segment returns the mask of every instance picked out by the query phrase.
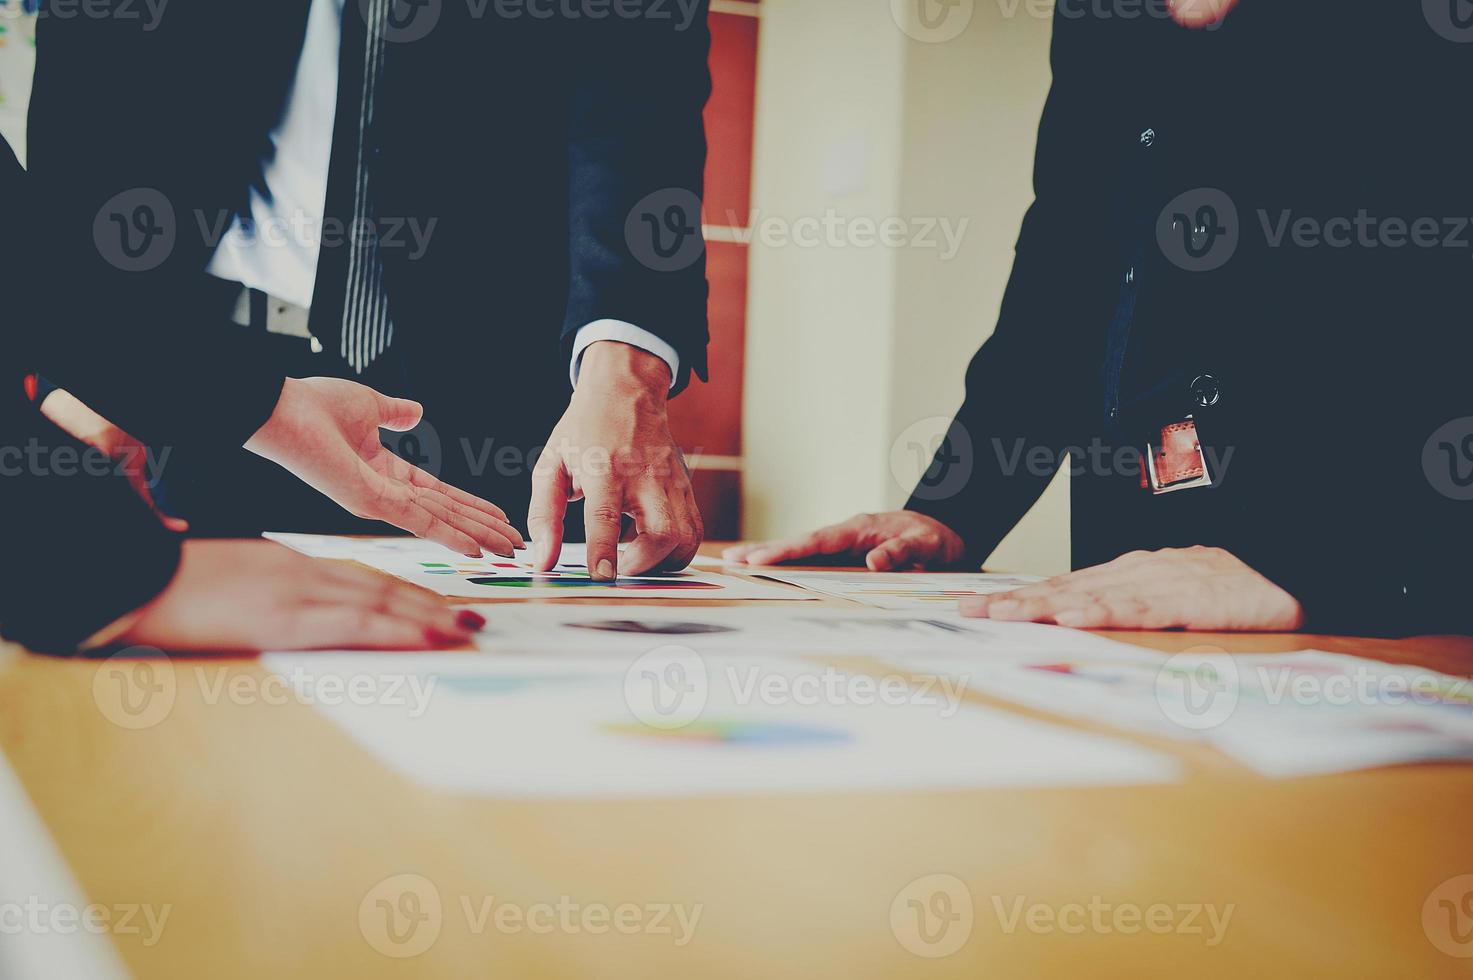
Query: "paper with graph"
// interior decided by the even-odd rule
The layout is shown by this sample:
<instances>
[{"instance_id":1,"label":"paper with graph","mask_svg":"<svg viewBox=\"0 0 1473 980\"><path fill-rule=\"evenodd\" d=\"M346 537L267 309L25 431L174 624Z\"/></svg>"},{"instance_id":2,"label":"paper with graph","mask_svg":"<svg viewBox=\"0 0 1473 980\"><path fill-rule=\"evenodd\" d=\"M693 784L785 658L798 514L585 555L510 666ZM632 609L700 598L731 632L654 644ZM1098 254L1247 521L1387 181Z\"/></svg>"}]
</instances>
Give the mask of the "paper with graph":
<instances>
[{"instance_id":1,"label":"paper with graph","mask_svg":"<svg viewBox=\"0 0 1473 980\"><path fill-rule=\"evenodd\" d=\"M988 573L943 573L899 572L895 573L782 571L765 569L758 573L763 577L875 607L896 610L936 609L956 605L958 599L1009 591L1040 581L1039 577Z\"/></svg>"},{"instance_id":2,"label":"paper with graph","mask_svg":"<svg viewBox=\"0 0 1473 980\"><path fill-rule=\"evenodd\" d=\"M1051 713L1170 738L1205 742L1266 776L1293 777L1416 762L1473 759L1473 680L1416 667L1315 651L1234 655L1204 647L1167 657L1147 653L1105 661L1087 654L1031 663L957 663L931 655L897 658L892 662L917 671L936 671L967 680L974 690Z\"/></svg>"},{"instance_id":3,"label":"paper with graph","mask_svg":"<svg viewBox=\"0 0 1473 980\"><path fill-rule=\"evenodd\" d=\"M687 649L657 647L637 656L586 661L482 654L271 654L262 663L297 687L303 697L382 763L418 783L449 792L515 798L633 797L865 791L917 791L999 786L1028 787L1154 783L1176 779L1180 764L1168 755L1112 738L1076 732L965 701L960 687L868 677L797 659L696 655ZM387 690L420 691L420 699L313 698L313 690Z\"/></svg>"},{"instance_id":4,"label":"paper with graph","mask_svg":"<svg viewBox=\"0 0 1473 980\"><path fill-rule=\"evenodd\" d=\"M1141 649L1090 633L1043 625L967 618L942 608L906 612L854 607L838 608L802 605L715 607L609 607L587 604L496 605L481 608L489 623L476 640L480 649L505 652L538 651L566 657L642 651L660 643L679 643L702 653L797 654L852 654L899 658L945 658L963 666L969 663L1044 662L1071 655L1138 660Z\"/></svg>"},{"instance_id":5,"label":"paper with graph","mask_svg":"<svg viewBox=\"0 0 1473 980\"><path fill-rule=\"evenodd\" d=\"M814 594L713 571L686 570L679 572L618 577L615 582L594 581L586 568L586 547L578 543L565 545L554 568L545 572L534 570L529 549L518 550L511 559L490 554L477 560L456 555L436 543L405 537L365 538L268 532L265 537L313 557L358 561L449 597L484 600L547 598L609 599L614 598L733 600L802 600L815 598Z\"/></svg>"}]
</instances>

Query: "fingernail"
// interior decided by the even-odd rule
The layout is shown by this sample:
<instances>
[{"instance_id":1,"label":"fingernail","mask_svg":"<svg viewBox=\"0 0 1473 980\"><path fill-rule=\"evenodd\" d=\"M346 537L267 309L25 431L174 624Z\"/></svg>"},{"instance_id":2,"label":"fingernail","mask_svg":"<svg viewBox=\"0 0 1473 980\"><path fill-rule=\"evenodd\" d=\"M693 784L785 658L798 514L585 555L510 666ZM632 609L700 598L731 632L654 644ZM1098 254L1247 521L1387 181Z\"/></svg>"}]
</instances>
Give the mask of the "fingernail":
<instances>
[{"instance_id":1,"label":"fingernail","mask_svg":"<svg viewBox=\"0 0 1473 980\"><path fill-rule=\"evenodd\" d=\"M479 559L484 557L482 552L479 549L473 552L469 552L465 553L465 557L473 559Z\"/></svg>"},{"instance_id":2,"label":"fingernail","mask_svg":"<svg viewBox=\"0 0 1473 980\"><path fill-rule=\"evenodd\" d=\"M613 580L615 577L615 568L612 562L608 559L604 559L599 562L597 569L597 578L604 580Z\"/></svg>"},{"instance_id":3,"label":"fingernail","mask_svg":"<svg viewBox=\"0 0 1473 980\"><path fill-rule=\"evenodd\" d=\"M508 549L504 551L496 551L495 554L501 557L510 559L515 558L514 549Z\"/></svg>"},{"instance_id":4,"label":"fingernail","mask_svg":"<svg viewBox=\"0 0 1473 980\"><path fill-rule=\"evenodd\" d=\"M465 629L473 631L481 631L486 625L487 621L485 617L471 610L462 610L457 613L456 620L458 625Z\"/></svg>"}]
</instances>

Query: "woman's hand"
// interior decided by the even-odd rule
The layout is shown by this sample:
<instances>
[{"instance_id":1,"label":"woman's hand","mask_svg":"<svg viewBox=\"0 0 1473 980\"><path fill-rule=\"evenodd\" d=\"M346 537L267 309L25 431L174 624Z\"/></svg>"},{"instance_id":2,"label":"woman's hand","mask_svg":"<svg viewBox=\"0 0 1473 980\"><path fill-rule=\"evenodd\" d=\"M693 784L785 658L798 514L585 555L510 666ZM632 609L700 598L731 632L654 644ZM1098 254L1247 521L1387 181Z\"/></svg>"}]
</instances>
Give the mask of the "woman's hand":
<instances>
[{"instance_id":1,"label":"woman's hand","mask_svg":"<svg viewBox=\"0 0 1473 980\"><path fill-rule=\"evenodd\" d=\"M115 642L189 652L237 652L267 650L360 649L416 650L467 644L486 621L471 610L456 610L442 600L399 580L344 563L308 558L268 541L185 541L180 566L169 586L152 602L137 612Z\"/></svg>"}]
</instances>

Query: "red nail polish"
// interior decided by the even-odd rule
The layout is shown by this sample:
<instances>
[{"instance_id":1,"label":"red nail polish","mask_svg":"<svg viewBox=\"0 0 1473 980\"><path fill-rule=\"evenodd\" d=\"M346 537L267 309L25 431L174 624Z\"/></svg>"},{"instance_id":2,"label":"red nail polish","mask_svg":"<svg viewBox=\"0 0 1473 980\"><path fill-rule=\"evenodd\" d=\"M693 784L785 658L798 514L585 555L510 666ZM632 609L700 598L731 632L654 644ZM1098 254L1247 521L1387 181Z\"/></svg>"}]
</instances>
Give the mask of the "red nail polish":
<instances>
[{"instance_id":1,"label":"red nail polish","mask_svg":"<svg viewBox=\"0 0 1473 980\"><path fill-rule=\"evenodd\" d=\"M457 615L457 622L462 628L474 631L478 631L484 628L487 622L485 617L471 610L460 610Z\"/></svg>"},{"instance_id":2,"label":"red nail polish","mask_svg":"<svg viewBox=\"0 0 1473 980\"><path fill-rule=\"evenodd\" d=\"M426 638L432 646L459 646L466 643L468 630L461 626L453 630L433 627L427 627L424 631Z\"/></svg>"}]
</instances>

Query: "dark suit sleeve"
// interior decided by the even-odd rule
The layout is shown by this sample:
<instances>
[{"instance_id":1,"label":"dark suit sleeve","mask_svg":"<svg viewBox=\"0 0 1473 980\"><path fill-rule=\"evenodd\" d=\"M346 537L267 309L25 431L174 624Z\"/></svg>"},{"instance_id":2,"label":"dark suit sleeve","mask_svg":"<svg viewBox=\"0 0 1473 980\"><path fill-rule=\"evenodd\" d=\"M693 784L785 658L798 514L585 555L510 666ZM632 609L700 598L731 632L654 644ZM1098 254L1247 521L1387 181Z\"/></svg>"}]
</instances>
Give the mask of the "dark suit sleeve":
<instances>
[{"instance_id":1,"label":"dark suit sleeve","mask_svg":"<svg viewBox=\"0 0 1473 980\"><path fill-rule=\"evenodd\" d=\"M104 454L81 444L45 420L20 396L20 379L8 374L0 446L0 532L14 566L23 572L12 577L0 593L0 631L6 639L40 652L69 653L93 634L155 598L171 581L179 562L180 539L166 531Z\"/></svg>"},{"instance_id":2,"label":"dark suit sleeve","mask_svg":"<svg viewBox=\"0 0 1473 980\"><path fill-rule=\"evenodd\" d=\"M577 330L604 317L628 322L662 338L679 352L682 367L676 388L683 387L691 371L707 378L707 289L704 252L700 245L700 205L706 149L702 112L709 93L707 2L688 6L659 0L634 0L620 9L638 8L640 13L578 22L569 137L570 294L562 332L564 357L569 357Z\"/></svg>"},{"instance_id":3,"label":"dark suit sleeve","mask_svg":"<svg viewBox=\"0 0 1473 980\"><path fill-rule=\"evenodd\" d=\"M167 532L105 455L81 444L45 420L26 397L23 386L28 342L35 334L26 297L32 253L24 225L13 225L7 214L0 226L0 267L17 276L11 300L0 312L0 536L14 570L0 593L0 633L7 639L44 652L69 652L104 627L156 597L173 577L179 558L179 540ZM24 197L20 170L4 141L0 141L0 200L15 201Z\"/></svg>"},{"instance_id":4,"label":"dark suit sleeve","mask_svg":"<svg viewBox=\"0 0 1473 980\"><path fill-rule=\"evenodd\" d=\"M136 18L89 16L43 18L38 27L37 62L28 131L29 196L39 217L29 240L36 258L38 307L46 312L34 351L41 373L132 434L150 444L242 445L273 411L285 376L273 366L263 340L228 322L216 301L204 295L204 269L212 250L206 241L228 218L204 186L235 175L203 172L178 150L185 139L168 113L115 112L115 102L139 98L175 103L190 91L188 78L171 75L172 55L197 12L170 10L151 31L141 30Z\"/></svg>"},{"instance_id":5,"label":"dark suit sleeve","mask_svg":"<svg viewBox=\"0 0 1473 980\"><path fill-rule=\"evenodd\" d=\"M1071 443L1088 392L1098 390L1099 341L1080 334L1079 325L1097 325L1110 310L1078 310L1074 299L1084 291L1060 282L1064 270L1091 270L1100 267L1094 230L1107 227L1099 213L1108 196L1083 165L1102 114L1096 105L1082 21L1055 16L1051 54L1053 81L1040 125L1034 168L1035 199L1025 216L996 329L972 361L966 374L966 398L933 462L906 507L936 518L957 532L966 544L966 563L976 568L1043 493L1056 468L1050 464Z\"/></svg>"}]
</instances>

